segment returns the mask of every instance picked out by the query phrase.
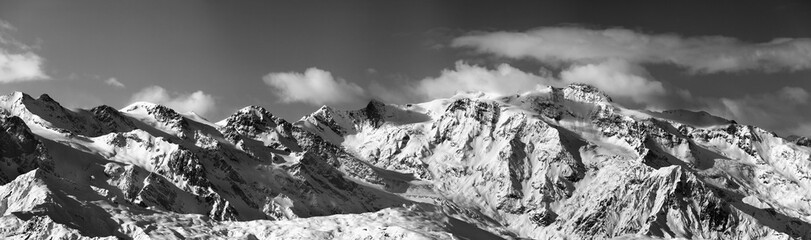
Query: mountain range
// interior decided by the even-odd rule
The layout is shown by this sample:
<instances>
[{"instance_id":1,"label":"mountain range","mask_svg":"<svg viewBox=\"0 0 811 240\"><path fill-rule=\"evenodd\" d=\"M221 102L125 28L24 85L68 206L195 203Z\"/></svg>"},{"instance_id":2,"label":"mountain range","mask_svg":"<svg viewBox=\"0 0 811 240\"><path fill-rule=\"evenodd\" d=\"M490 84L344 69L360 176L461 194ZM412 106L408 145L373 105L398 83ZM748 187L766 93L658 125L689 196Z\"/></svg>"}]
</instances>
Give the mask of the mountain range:
<instances>
[{"instance_id":1,"label":"mountain range","mask_svg":"<svg viewBox=\"0 0 811 240\"><path fill-rule=\"evenodd\" d=\"M7 239L532 239L615 239L681 238L698 239L811 239L811 142L805 137L784 138L770 131L701 112L677 110L659 112L624 108L592 85L574 84L562 88L541 86L533 90L509 96L478 92L461 92L449 98L411 104L389 104L374 100L358 110L342 110L325 106L293 123L273 115L272 110L250 105L217 122L152 103L136 102L119 110L105 105L89 109L67 109L46 94L36 99L19 91L0 97L0 237Z\"/></svg>"}]
</instances>

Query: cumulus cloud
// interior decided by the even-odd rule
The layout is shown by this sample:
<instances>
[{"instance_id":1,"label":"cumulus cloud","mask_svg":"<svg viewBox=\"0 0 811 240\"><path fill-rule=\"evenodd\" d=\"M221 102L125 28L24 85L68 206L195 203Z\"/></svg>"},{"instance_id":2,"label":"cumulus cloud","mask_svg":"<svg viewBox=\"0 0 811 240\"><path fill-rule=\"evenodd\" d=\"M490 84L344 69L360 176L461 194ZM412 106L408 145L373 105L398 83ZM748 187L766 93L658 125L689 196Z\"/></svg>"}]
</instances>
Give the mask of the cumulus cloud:
<instances>
[{"instance_id":1,"label":"cumulus cloud","mask_svg":"<svg viewBox=\"0 0 811 240\"><path fill-rule=\"evenodd\" d=\"M627 98L636 103L650 103L657 100L666 94L666 90L661 82L653 80L649 73L643 68L623 61L615 60L606 61L606 62L572 66L568 69L564 70L560 73L560 79L566 83L585 83L597 87L609 95L615 98Z\"/></svg>"},{"instance_id":2,"label":"cumulus cloud","mask_svg":"<svg viewBox=\"0 0 811 240\"><path fill-rule=\"evenodd\" d=\"M354 83L348 82L344 79L336 78L329 72L316 68L308 68L302 73L292 72L270 73L263 77L263 81L272 88L279 97L282 102L301 102L316 105L357 102L362 101L366 98L366 94L363 88Z\"/></svg>"},{"instance_id":3,"label":"cumulus cloud","mask_svg":"<svg viewBox=\"0 0 811 240\"><path fill-rule=\"evenodd\" d=\"M110 78L106 80L105 79L105 84L118 88L125 88L126 86L115 78Z\"/></svg>"},{"instance_id":4,"label":"cumulus cloud","mask_svg":"<svg viewBox=\"0 0 811 240\"><path fill-rule=\"evenodd\" d=\"M171 93L162 87L158 86L149 86L132 95L131 101L135 102L140 101L149 102L164 105L180 112L187 112L191 111L201 115L211 112L215 109L215 104L214 97L201 91L197 91L192 93L181 93L173 92Z\"/></svg>"},{"instance_id":5,"label":"cumulus cloud","mask_svg":"<svg viewBox=\"0 0 811 240\"><path fill-rule=\"evenodd\" d=\"M811 69L811 39L803 38L782 38L760 43L745 42L734 38L720 36L684 37L673 34L647 34L619 28L597 30L573 27L545 27L522 32L483 32L470 34L455 38L450 45L459 48L472 48L479 52L493 54L504 57L522 59L527 58L549 63L579 63L617 59L639 64L646 63L671 64L685 68L694 73L733 72L747 70L772 71L787 70L791 71Z\"/></svg>"},{"instance_id":6,"label":"cumulus cloud","mask_svg":"<svg viewBox=\"0 0 811 240\"><path fill-rule=\"evenodd\" d=\"M43 65L43 59L37 55L31 52L18 54L13 53L0 49L0 83L5 83L38 80L44 80L50 78L43 71L42 67Z\"/></svg>"},{"instance_id":7,"label":"cumulus cloud","mask_svg":"<svg viewBox=\"0 0 811 240\"><path fill-rule=\"evenodd\" d=\"M0 83L5 83L49 79L49 76L43 72L44 59L31 51L33 48L14 39L12 33L17 30L10 23L0 20Z\"/></svg>"}]
</instances>

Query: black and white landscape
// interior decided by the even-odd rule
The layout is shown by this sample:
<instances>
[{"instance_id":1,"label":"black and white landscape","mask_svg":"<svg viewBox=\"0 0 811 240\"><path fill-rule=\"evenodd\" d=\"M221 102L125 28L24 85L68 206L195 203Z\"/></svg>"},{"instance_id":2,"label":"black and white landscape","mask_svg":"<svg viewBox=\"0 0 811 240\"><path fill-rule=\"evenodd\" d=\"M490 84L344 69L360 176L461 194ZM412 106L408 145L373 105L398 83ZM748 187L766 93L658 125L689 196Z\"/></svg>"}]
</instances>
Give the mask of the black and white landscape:
<instances>
[{"instance_id":1,"label":"black and white landscape","mask_svg":"<svg viewBox=\"0 0 811 240\"><path fill-rule=\"evenodd\" d=\"M796 2L677 5L582 6L566 2L485 4L460 2L423 3L285 3L141 2L137 3L0 1L0 239L664 239L811 239L811 137L811 57L811 4ZM712 21L720 11L728 21Z\"/></svg>"}]
</instances>

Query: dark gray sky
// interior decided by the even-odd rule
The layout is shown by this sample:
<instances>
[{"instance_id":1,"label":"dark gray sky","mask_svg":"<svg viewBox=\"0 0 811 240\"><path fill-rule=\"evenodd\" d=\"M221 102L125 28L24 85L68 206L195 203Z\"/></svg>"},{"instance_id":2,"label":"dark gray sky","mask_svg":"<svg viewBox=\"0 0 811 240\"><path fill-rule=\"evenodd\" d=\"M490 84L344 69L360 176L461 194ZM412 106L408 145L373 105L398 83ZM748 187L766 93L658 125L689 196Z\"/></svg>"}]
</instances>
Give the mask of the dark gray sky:
<instances>
[{"instance_id":1,"label":"dark gray sky","mask_svg":"<svg viewBox=\"0 0 811 240\"><path fill-rule=\"evenodd\" d=\"M425 86L419 82L426 79L445 79L443 70L462 72L456 62L492 70L503 62L526 73L540 75L537 71L544 66L554 78L574 64L589 64L618 56L601 54L597 60L557 53L548 56L571 58L551 61L543 55L515 56L500 50L485 49L488 43L515 46L517 42L474 42L470 44L454 44L454 39L465 36L483 37L502 32L516 36L547 28L563 29L565 37L579 37L609 29L625 29L634 37L676 36L681 47L673 48L675 53L698 49L726 49L720 55L749 50L755 55L762 51L761 45L780 38L800 39L798 46L778 46L777 55L800 51L798 55L752 60L754 66L696 73L686 61L700 61L700 57L667 58L669 52L628 59L620 57L620 67L646 79L663 84L666 94L657 108L680 107L713 111L785 133L794 131L811 136L811 116L797 112L808 108L808 101L803 93L811 90L811 72L803 55L809 51L804 41L811 37L811 4L801 1L640 1L625 1L621 4L596 4L577 1L526 1L479 3L471 1L297 1L13 1L0 0L0 19L11 27L4 27L4 43L4 54L32 53L40 58L42 73L37 77L8 74L6 81L0 80L2 92L18 90L34 95L47 93L69 107L90 107L104 103L119 108L135 100L150 100L192 109L215 121L246 105L260 105L289 120L295 120L325 104L346 108L360 107L371 97L404 101L421 99L430 94L390 97ZM302 78L328 79L340 93L354 95L348 98L315 92L316 100L285 96L281 86ZM796 106L776 110L770 104L782 99L797 100ZM722 36L734 40L731 44L702 40L707 36ZM770 120L764 116L794 114L780 121ZM755 113L732 109L757 104ZM540 37L557 36L558 32L540 32ZM629 101L628 105L646 106L641 101ZM678 91L690 93L690 97L676 96ZM780 97L790 91L793 97ZM305 72L309 67L321 70Z\"/></svg>"}]
</instances>

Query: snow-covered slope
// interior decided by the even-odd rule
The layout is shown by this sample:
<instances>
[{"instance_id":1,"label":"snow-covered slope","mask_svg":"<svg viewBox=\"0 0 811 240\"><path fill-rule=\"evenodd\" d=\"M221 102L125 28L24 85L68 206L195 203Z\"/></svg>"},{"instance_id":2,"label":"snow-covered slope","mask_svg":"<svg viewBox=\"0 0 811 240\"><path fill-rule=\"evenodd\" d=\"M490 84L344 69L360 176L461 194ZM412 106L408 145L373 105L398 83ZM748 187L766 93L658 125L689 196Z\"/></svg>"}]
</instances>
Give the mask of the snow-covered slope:
<instances>
[{"instance_id":1,"label":"snow-covered slope","mask_svg":"<svg viewBox=\"0 0 811 240\"><path fill-rule=\"evenodd\" d=\"M624 109L592 86L576 84L563 88L544 87L516 95L503 96L472 92L418 104L395 105L372 101L360 110L339 110L326 106L292 124L255 105L244 108L215 124L193 113L178 113L164 106L140 102L118 110L103 105L89 110L68 110L46 95L36 99L19 92L0 97L0 236L14 239L87 238L346 239L471 239L517 238L554 239L672 237L716 239L810 239L811 229L811 148L799 141L789 141L757 127L742 125L704 113L681 110L658 112Z\"/></svg>"}]
</instances>

